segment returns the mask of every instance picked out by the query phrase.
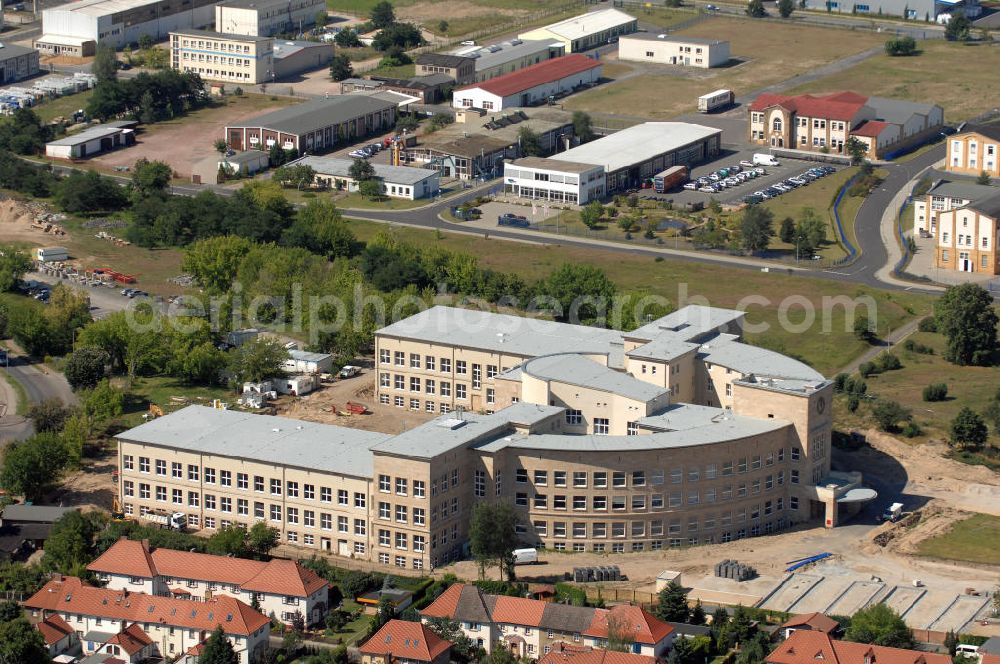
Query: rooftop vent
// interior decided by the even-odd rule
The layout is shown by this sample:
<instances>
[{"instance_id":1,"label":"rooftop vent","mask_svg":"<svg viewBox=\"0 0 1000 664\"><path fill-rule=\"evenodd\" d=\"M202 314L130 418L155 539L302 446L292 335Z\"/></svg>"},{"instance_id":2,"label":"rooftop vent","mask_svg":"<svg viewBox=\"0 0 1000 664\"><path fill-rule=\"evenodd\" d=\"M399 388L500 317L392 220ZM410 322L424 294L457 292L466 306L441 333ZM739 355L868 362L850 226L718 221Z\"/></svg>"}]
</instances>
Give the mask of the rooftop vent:
<instances>
[{"instance_id":1,"label":"rooftop vent","mask_svg":"<svg viewBox=\"0 0 1000 664\"><path fill-rule=\"evenodd\" d=\"M445 428L451 430L455 430L465 425L466 421L462 419L456 418L448 418L438 422L437 425L438 427Z\"/></svg>"}]
</instances>

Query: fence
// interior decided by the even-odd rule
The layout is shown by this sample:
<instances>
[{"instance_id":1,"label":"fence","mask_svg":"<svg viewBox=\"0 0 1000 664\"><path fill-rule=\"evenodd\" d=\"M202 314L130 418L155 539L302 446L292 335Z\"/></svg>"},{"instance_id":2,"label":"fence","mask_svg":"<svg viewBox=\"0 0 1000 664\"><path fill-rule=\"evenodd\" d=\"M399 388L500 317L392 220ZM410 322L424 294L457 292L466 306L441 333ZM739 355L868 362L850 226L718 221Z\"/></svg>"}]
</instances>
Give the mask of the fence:
<instances>
[{"instance_id":1,"label":"fence","mask_svg":"<svg viewBox=\"0 0 1000 664\"><path fill-rule=\"evenodd\" d=\"M594 603L600 601L609 603L624 602L629 602L647 607L655 606L658 602L658 594L647 591L642 591L628 588L606 587L587 587L583 588L589 603Z\"/></svg>"},{"instance_id":2,"label":"fence","mask_svg":"<svg viewBox=\"0 0 1000 664\"><path fill-rule=\"evenodd\" d=\"M911 246L906 237L903 228L903 215L909 205L912 203L913 198L911 194L906 199L900 208L895 224L898 239L902 249L902 255L900 259L893 268L893 274L899 276L903 273L905 269L912 257Z\"/></svg>"},{"instance_id":3,"label":"fence","mask_svg":"<svg viewBox=\"0 0 1000 664\"><path fill-rule=\"evenodd\" d=\"M838 240L848 253L846 257L834 261L832 265L839 266L848 264L857 259L858 255L857 249L847 239L839 213L839 206L844 196L857 180L859 174L855 174L842 186L833 202L833 213L835 226L838 236Z\"/></svg>"}]
</instances>

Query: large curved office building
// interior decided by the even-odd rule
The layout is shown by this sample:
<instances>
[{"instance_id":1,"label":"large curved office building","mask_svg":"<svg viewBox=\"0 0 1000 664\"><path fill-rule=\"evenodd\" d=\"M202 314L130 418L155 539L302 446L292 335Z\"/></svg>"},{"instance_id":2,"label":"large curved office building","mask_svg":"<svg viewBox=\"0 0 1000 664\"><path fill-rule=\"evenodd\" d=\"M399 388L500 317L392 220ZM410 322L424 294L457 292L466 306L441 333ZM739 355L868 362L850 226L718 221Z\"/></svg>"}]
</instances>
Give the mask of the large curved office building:
<instances>
[{"instance_id":1,"label":"large curved office building","mask_svg":"<svg viewBox=\"0 0 1000 664\"><path fill-rule=\"evenodd\" d=\"M862 478L830 471L832 384L803 363L741 341L743 312L691 305L628 333L448 307L434 307L376 332L377 398L381 404L436 414L429 422L394 436L282 418L191 407L120 434L121 501L128 515L181 512L195 530L265 521L281 530L283 541L400 568L425 570L461 556L472 506L480 500L513 504L520 516L519 532L525 544L567 551L631 552L725 541L766 534L812 518L830 528L837 524L838 506Z\"/></svg>"}]
</instances>

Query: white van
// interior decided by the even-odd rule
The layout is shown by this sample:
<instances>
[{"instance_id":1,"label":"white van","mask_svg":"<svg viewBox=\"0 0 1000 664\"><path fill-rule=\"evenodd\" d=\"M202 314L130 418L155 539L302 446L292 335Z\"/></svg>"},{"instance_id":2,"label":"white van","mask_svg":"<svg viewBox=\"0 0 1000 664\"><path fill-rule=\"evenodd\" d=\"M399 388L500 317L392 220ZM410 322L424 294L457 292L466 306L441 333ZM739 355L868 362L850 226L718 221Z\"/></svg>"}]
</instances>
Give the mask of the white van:
<instances>
[{"instance_id":1,"label":"white van","mask_svg":"<svg viewBox=\"0 0 1000 664\"><path fill-rule=\"evenodd\" d=\"M513 550L514 561L515 565L526 564L538 564L538 551L534 548L527 548L525 549L517 549Z\"/></svg>"},{"instance_id":2,"label":"white van","mask_svg":"<svg viewBox=\"0 0 1000 664\"><path fill-rule=\"evenodd\" d=\"M978 659L979 655L979 646L968 644L959 644L956 648L956 655L971 659L974 658Z\"/></svg>"},{"instance_id":3,"label":"white van","mask_svg":"<svg viewBox=\"0 0 1000 664\"><path fill-rule=\"evenodd\" d=\"M771 155L762 153L757 153L753 155L752 161L755 165L770 166L780 166L779 162Z\"/></svg>"}]
</instances>

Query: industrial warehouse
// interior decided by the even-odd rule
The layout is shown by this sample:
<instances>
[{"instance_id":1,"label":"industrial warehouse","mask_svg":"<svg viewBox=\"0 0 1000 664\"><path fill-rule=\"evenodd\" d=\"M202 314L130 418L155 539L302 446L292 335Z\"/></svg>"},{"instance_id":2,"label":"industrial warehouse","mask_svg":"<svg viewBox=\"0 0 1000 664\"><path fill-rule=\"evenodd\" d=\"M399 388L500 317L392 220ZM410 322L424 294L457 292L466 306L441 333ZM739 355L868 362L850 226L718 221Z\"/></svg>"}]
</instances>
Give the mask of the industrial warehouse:
<instances>
[{"instance_id":1,"label":"industrial warehouse","mask_svg":"<svg viewBox=\"0 0 1000 664\"><path fill-rule=\"evenodd\" d=\"M541 62L523 69L479 83L456 89L453 94L453 107L458 108L472 108L497 111L514 107L524 107L539 104L570 93L582 88L595 85L600 81L602 67L599 61L577 54L573 54Z\"/></svg>"},{"instance_id":2,"label":"industrial warehouse","mask_svg":"<svg viewBox=\"0 0 1000 664\"><path fill-rule=\"evenodd\" d=\"M628 333L439 305L376 331L377 400L397 408L433 412L440 417L396 435L283 418L192 406L119 434L120 499L126 514L140 518L164 509L167 495L186 496L169 507L199 531L264 520L280 530L282 541L391 567L427 570L462 556L471 507L489 493L517 509L521 541L558 550L618 553L726 541L766 533L820 517L828 528L858 507L860 474L830 471L832 382L797 360L741 342L744 312L691 305Z\"/></svg>"},{"instance_id":3,"label":"industrial warehouse","mask_svg":"<svg viewBox=\"0 0 1000 664\"><path fill-rule=\"evenodd\" d=\"M722 130L695 124L672 122L648 122L619 131L602 138L554 155L544 160L515 160L504 165L505 192L521 197L584 204L610 194L636 186L642 181L671 166L678 165L690 166L712 158L720 152ZM593 167L600 168L599 174Z\"/></svg>"},{"instance_id":4,"label":"industrial warehouse","mask_svg":"<svg viewBox=\"0 0 1000 664\"><path fill-rule=\"evenodd\" d=\"M267 150L276 145L283 150L312 151L328 150L333 147L389 130L395 126L397 103L363 95L338 95L323 99L318 99L251 118L244 124L226 126L224 137L230 147L235 150L263 149Z\"/></svg>"}]
</instances>

